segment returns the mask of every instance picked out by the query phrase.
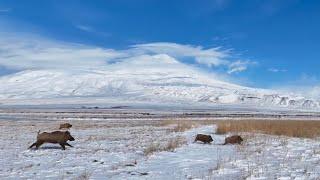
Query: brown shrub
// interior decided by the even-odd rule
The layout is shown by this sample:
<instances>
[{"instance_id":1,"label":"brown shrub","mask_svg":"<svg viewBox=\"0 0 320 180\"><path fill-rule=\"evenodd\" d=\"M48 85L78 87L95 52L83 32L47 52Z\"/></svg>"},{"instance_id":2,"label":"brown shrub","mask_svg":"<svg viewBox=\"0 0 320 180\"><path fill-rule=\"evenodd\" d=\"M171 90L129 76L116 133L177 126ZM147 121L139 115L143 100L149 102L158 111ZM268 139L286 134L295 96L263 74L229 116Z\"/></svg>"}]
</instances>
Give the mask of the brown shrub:
<instances>
[{"instance_id":1,"label":"brown shrub","mask_svg":"<svg viewBox=\"0 0 320 180\"><path fill-rule=\"evenodd\" d=\"M216 134L224 134L230 132L236 133L239 132L251 132L267 134L276 135L281 135L293 137L314 138L320 136L320 121L310 120L277 120L279 121L273 120L224 120L220 121L216 121L217 125L217 129Z\"/></svg>"}]
</instances>

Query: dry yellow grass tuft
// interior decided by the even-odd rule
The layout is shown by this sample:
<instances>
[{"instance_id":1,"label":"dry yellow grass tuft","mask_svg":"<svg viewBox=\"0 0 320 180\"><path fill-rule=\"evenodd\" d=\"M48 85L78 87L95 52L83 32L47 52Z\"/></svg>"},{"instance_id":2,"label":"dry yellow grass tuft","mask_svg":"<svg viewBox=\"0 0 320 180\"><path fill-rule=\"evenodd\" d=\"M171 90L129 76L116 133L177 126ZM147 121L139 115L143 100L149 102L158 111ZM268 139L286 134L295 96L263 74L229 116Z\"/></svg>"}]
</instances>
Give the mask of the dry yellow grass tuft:
<instances>
[{"instance_id":1,"label":"dry yellow grass tuft","mask_svg":"<svg viewBox=\"0 0 320 180\"><path fill-rule=\"evenodd\" d=\"M177 137L169 139L169 141L167 143L163 144L157 143L153 143L144 150L144 154L146 155L150 155L154 153L154 152L169 151L173 151L177 148L181 146L186 143L186 139L182 137L178 136Z\"/></svg>"},{"instance_id":2,"label":"dry yellow grass tuft","mask_svg":"<svg viewBox=\"0 0 320 180\"><path fill-rule=\"evenodd\" d=\"M173 129L170 129L171 132L183 132L192 128L197 127L200 123L195 121L185 120L163 120L161 124L163 126L173 126Z\"/></svg>"},{"instance_id":3,"label":"dry yellow grass tuft","mask_svg":"<svg viewBox=\"0 0 320 180\"><path fill-rule=\"evenodd\" d=\"M91 175L91 173L86 170L81 174L79 174L81 175L74 179L79 180L89 180Z\"/></svg>"},{"instance_id":4,"label":"dry yellow grass tuft","mask_svg":"<svg viewBox=\"0 0 320 180\"><path fill-rule=\"evenodd\" d=\"M194 127L195 126L194 123L190 122L184 122L186 121L180 122L180 120L174 128L173 131L176 132L183 132Z\"/></svg>"},{"instance_id":5,"label":"dry yellow grass tuft","mask_svg":"<svg viewBox=\"0 0 320 180\"><path fill-rule=\"evenodd\" d=\"M267 134L276 135L281 135L293 137L314 138L320 136L320 121L308 120L278 120L280 121L272 120L224 120L220 121L216 121L217 127L217 134L224 134L230 132L251 132Z\"/></svg>"}]
</instances>

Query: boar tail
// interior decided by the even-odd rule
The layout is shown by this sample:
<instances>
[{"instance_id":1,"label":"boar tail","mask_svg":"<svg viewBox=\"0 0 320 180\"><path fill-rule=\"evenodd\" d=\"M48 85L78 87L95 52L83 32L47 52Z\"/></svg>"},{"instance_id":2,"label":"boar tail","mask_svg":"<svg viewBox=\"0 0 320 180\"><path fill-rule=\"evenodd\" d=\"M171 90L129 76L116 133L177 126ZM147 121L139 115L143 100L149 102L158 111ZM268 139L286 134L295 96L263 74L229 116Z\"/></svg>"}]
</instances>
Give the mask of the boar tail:
<instances>
[{"instance_id":1,"label":"boar tail","mask_svg":"<svg viewBox=\"0 0 320 180\"><path fill-rule=\"evenodd\" d=\"M36 133L39 135L40 134L40 130Z\"/></svg>"}]
</instances>

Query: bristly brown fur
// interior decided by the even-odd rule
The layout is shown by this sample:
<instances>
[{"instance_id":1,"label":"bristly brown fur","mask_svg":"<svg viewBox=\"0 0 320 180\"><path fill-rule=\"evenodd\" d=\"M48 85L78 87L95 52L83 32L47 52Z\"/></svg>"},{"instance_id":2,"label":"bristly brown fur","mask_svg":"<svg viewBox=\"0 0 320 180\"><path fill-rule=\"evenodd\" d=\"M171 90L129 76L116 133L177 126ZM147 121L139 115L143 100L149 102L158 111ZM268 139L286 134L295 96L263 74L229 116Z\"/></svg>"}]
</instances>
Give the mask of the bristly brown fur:
<instances>
[{"instance_id":1,"label":"bristly brown fur","mask_svg":"<svg viewBox=\"0 0 320 180\"><path fill-rule=\"evenodd\" d=\"M60 124L59 130L60 129L69 129L73 126L69 123L63 123L65 124Z\"/></svg>"},{"instance_id":2,"label":"bristly brown fur","mask_svg":"<svg viewBox=\"0 0 320 180\"><path fill-rule=\"evenodd\" d=\"M211 136L210 135L198 134L197 135L194 141L194 142L199 141L200 141L206 144L207 143L211 143L213 140Z\"/></svg>"},{"instance_id":3,"label":"bristly brown fur","mask_svg":"<svg viewBox=\"0 0 320 180\"><path fill-rule=\"evenodd\" d=\"M235 135L225 138L225 143L222 145L231 144L242 144L240 143L244 140L240 137L242 136L236 135Z\"/></svg>"},{"instance_id":4,"label":"bristly brown fur","mask_svg":"<svg viewBox=\"0 0 320 180\"><path fill-rule=\"evenodd\" d=\"M69 131L53 131L55 132L47 133L49 132L44 132L40 134L37 135L37 141L30 146L29 148L31 148L35 145L37 150L42 144L47 143L59 143L63 150L65 150L65 145L72 147L74 147L67 143L67 141L73 141L75 140L71 135Z\"/></svg>"}]
</instances>

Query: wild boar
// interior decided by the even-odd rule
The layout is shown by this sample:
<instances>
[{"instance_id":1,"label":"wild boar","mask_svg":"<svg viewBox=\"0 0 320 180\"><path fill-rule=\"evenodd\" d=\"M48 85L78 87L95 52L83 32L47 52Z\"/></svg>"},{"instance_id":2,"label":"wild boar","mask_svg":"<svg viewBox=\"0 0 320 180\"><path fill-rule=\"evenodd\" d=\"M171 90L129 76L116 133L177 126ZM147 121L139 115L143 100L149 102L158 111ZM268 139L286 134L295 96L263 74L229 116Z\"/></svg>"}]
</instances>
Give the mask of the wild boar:
<instances>
[{"instance_id":1,"label":"wild boar","mask_svg":"<svg viewBox=\"0 0 320 180\"><path fill-rule=\"evenodd\" d=\"M211 143L213 140L211 136L210 135L198 134L197 135L194 141L194 142L199 141L200 141L206 144L207 143Z\"/></svg>"},{"instance_id":2,"label":"wild boar","mask_svg":"<svg viewBox=\"0 0 320 180\"><path fill-rule=\"evenodd\" d=\"M30 146L29 148L31 148L35 145L37 150L42 144L47 143L59 143L63 150L65 150L65 145L72 147L74 147L66 142L69 140L69 141L73 141L75 140L71 135L69 131L55 131L50 133L46 132L44 132L40 134L40 132L39 130L37 137L37 141Z\"/></svg>"},{"instance_id":3,"label":"wild boar","mask_svg":"<svg viewBox=\"0 0 320 180\"><path fill-rule=\"evenodd\" d=\"M60 124L59 130L60 129L69 129L73 126L69 123L63 123L65 124Z\"/></svg>"},{"instance_id":4,"label":"wild boar","mask_svg":"<svg viewBox=\"0 0 320 180\"><path fill-rule=\"evenodd\" d=\"M244 140L240 137L242 136L236 135L235 135L225 138L225 143L222 145L231 144L242 144L240 143Z\"/></svg>"}]
</instances>

